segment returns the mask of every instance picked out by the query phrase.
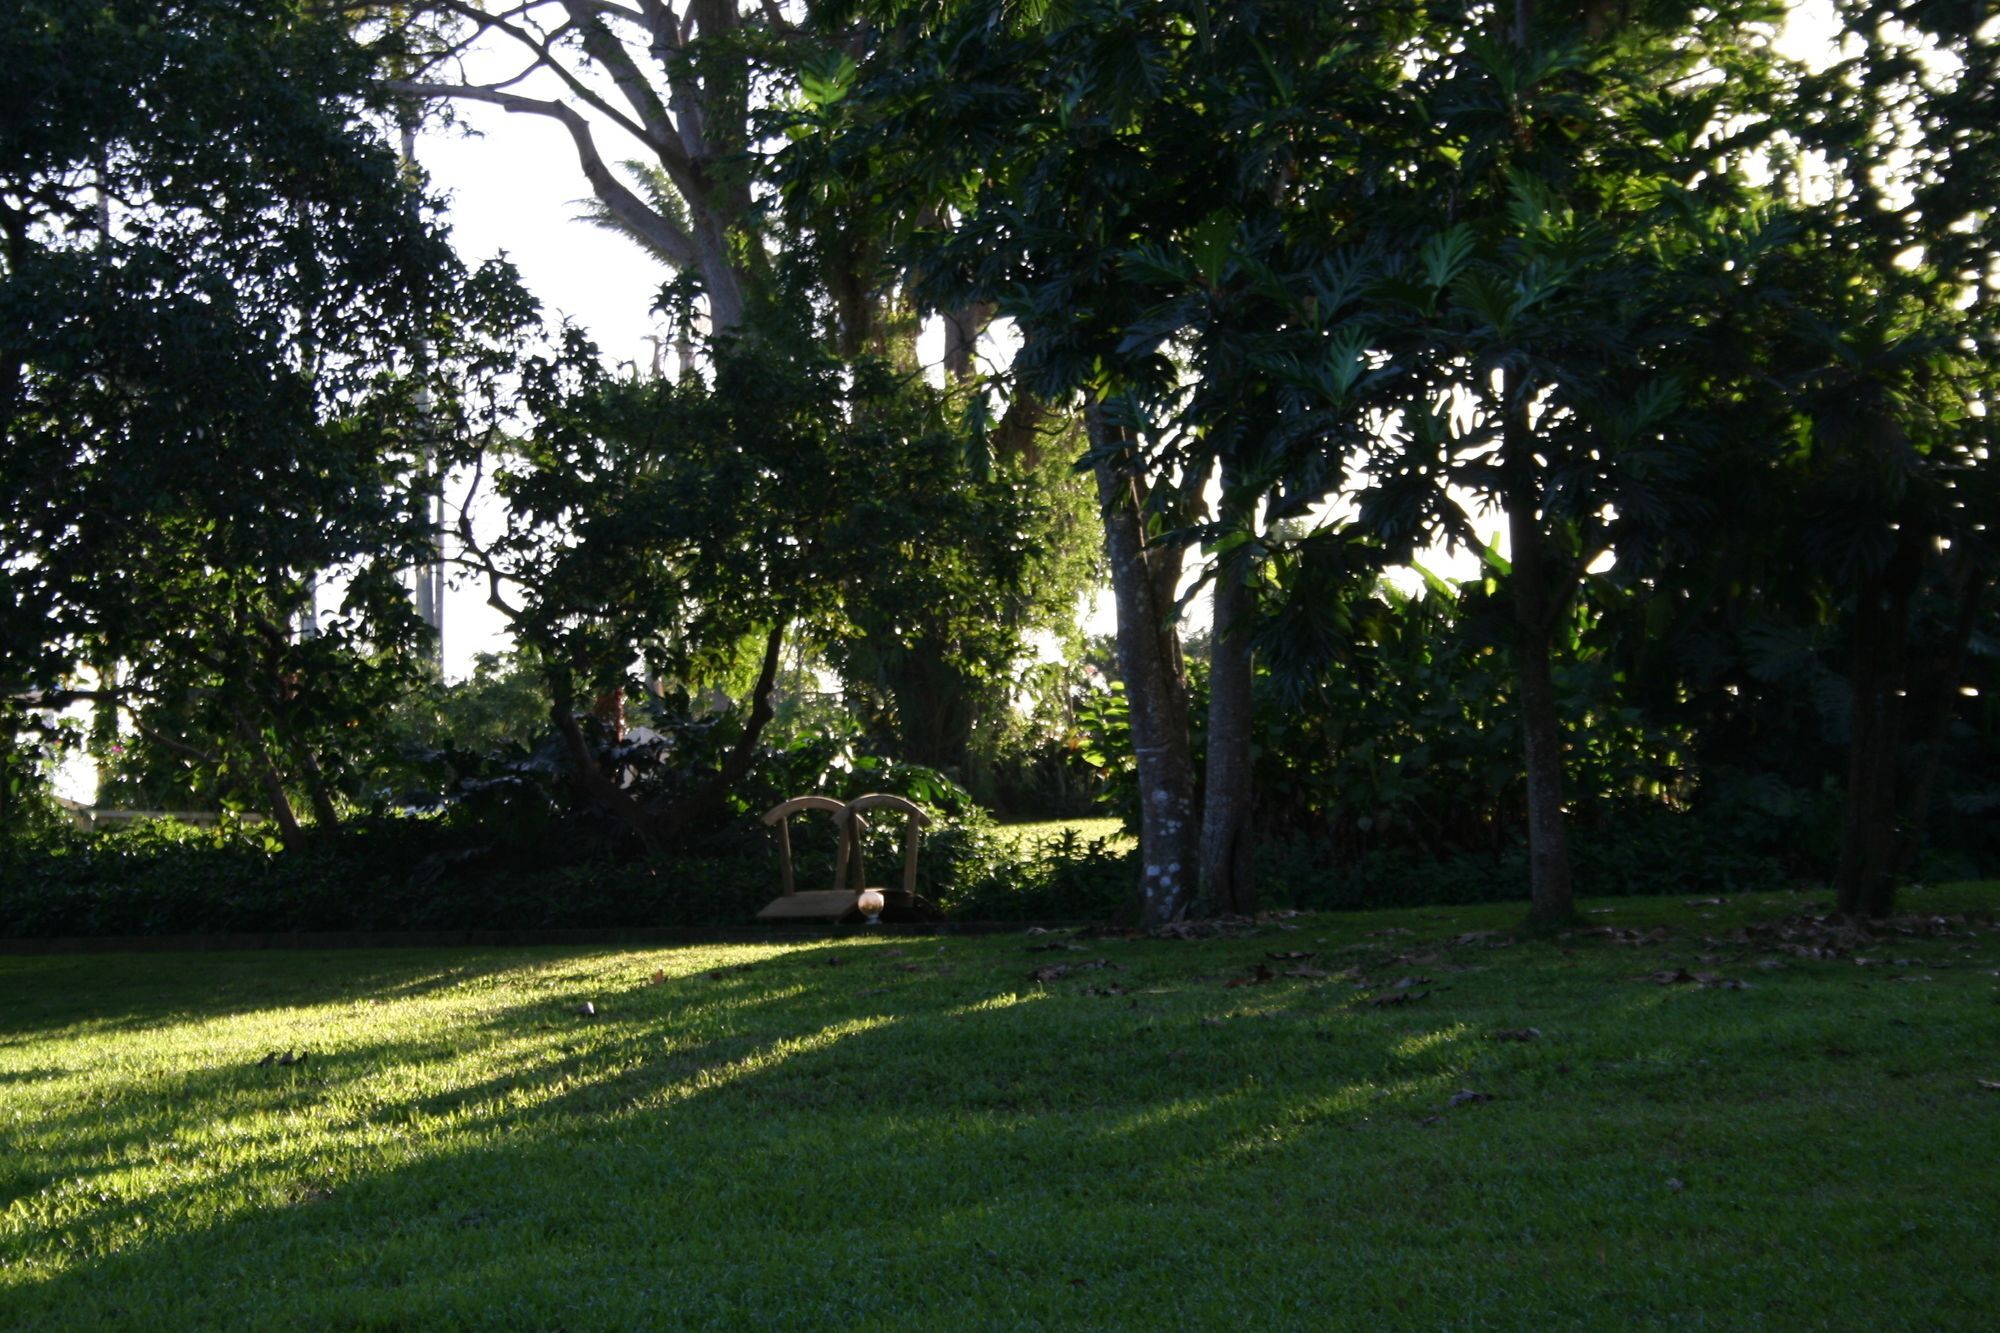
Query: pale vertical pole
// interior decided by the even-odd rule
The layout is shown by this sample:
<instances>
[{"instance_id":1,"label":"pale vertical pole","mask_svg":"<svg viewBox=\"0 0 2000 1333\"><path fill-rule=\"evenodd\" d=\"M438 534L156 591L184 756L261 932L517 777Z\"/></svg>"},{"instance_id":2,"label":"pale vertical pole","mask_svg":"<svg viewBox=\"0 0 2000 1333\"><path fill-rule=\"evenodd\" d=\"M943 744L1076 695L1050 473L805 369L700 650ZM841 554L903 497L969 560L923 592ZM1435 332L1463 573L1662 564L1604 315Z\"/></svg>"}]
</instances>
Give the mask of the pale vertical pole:
<instances>
[{"instance_id":1,"label":"pale vertical pole","mask_svg":"<svg viewBox=\"0 0 2000 1333\"><path fill-rule=\"evenodd\" d=\"M416 396L417 415L426 428L424 471L426 483L439 481L439 494L425 496L428 559L413 570L414 607L419 618L433 630L431 657L433 667L442 675L444 656L444 511L435 445L427 436L433 402L427 384L420 383ZM416 188L416 135L418 120L413 108L406 109L400 120L400 153L402 169L411 190ZM421 369L428 371L428 343L420 344Z\"/></svg>"}]
</instances>

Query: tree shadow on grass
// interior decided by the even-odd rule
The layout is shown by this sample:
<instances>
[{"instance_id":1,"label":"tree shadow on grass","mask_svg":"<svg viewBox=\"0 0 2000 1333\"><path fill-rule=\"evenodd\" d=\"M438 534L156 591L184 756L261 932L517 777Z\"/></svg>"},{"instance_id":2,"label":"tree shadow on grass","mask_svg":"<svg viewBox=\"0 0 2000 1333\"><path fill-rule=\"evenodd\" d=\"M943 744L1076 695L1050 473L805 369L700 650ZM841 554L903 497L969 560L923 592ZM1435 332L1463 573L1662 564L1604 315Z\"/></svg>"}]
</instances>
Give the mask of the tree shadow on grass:
<instances>
[{"instance_id":1,"label":"tree shadow on grass","mask_svg":"<svg viewBox=\"0 0 2000 1333\"><path fill-rule=\"evenodd\" d=\"M922 1323L966 1314L1049 1324L1309 1317L1339 1282L1376 1292L1374 1228L1448 1266L1450 1245L1491 1241L1483 1221L1462 1216L1468 1181L1507 1179L1537 1123L1507 1108L1587 1116L1592 1098L1686 1097L1695 1056L1640 1058L1666 1006L1698 1002L1672 1030L1715 1060L1771 1040L1768 994L1700 996L1625 983L1608 990L1591 1035L1509 1045L1485 1040L1523 1001L1468 985L1419 1012L1375 1008L1333 984L1232 991L1200 982L1208 1013L1145 989L1155 979L1186 996L1185 968L1150 944L1130 953L1121 994L1082 981L1035 989L1013 956L959 964L881 954L829 968L824 947L777 955L750 968L648 983L641 954L624 989L596 985L596 1018L571 1013L574 988L483 1012L459 1034L343 1046L270 1090L268 1122L319 1117L321 1162L286 1155L280 1131L262 1156L94 1206L80 1183L75 1220L23 1250L89 1254L45 1280L22 1268L0 1306L30 1324L625 1326L641 1320L687 1324ZM259 1087L237 1068L198 1071L167 1100L136 1084L58 1127L74 1154L45 1164L53 1178L76 1179L108 1141L129 1146L173 1130L192 1108L232 1109ZM441 1041L501 1062L468 1066L443 1087L366 1091L376 1071L437 1058ZM1242 1279L1189 1283L1187 1257L1194 1246L1238 1248ZM1397 1193L1436 1200L1434 1230L1395 1214ZM1468 1079L1501 1093L1499 1108L1447 1105ZM1606 1069L1588 1088L1559 1070L1572 1062ZM1533 1225L1488 1197L1492 1226ZM189 1223L201 1199L221 1197L230 1207ZM1265 1252L1290 1255L1291 1271L1262 1272ZM1210 1306L1196 1289L1234 1293L1235 1307ZM1624 1154L1629 1144L1591 1141L1590 1152Z\"/></svg>"}]
</instances>

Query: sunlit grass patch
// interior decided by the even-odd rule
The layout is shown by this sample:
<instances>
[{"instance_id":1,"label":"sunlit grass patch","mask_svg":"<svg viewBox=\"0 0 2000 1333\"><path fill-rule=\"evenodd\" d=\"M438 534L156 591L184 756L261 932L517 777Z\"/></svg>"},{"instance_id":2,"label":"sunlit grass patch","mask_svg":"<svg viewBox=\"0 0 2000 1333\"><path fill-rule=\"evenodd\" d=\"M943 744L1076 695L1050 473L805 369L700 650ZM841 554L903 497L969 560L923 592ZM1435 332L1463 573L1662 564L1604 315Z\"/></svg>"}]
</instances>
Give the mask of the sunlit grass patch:
<instances>
[{"instance_id":1,"label":"sunlit grass patch","mask_svg":"<svg viewBox=\"0 0 2000 1333\"><path fill-rule=\"evenodd\" d=\"M1600 1323L1978 1325L2000 1291L2000 1197L1985 1187L1999 1141L2000 987L2000 941L1981 919L1826 961L1731 938L1737 926L1801 911L1798 896L1773 894L1716 907L1624 900L1588 923L1670 931L1650 945L1592 936L1513 941L1510 908L1308 917L1196 942L1022 935L844 940L678 949L62 956L0 960L0 1327L820 1325L863 1321L901 1327ZM1915 911L1993 910L1991 886L1916 893ZM1637 980L1680 969L1748 986ZM1104 963L1036 980L1049 962Z\"/></svg>"},{"instance_id":2,"label":"sunlit grass patch","mask_svg":"<svg viewBox=\"0 0 2000 1333\"><path fill-rule=\"evenodd\" d=\"M1137 848L1137 839L1127 831L1121 819L1100 817L1026 822L999 825L996 831L1011 842L1019 855L1028 856L1053 846L1058 847L1068 843L1081 850L1096 841L1103 841L1111 852L1118 853Z\"/></svg>"}]
</instances>

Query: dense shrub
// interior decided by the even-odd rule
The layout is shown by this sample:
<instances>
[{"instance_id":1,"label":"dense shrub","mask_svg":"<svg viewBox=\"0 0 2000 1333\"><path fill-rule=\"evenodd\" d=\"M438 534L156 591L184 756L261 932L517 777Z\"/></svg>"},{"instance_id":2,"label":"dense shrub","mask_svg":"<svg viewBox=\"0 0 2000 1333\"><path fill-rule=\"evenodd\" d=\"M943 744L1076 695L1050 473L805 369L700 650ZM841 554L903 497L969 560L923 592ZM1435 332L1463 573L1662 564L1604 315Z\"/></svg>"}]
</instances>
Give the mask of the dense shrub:
<instances>
[{"instance_id":1,"label":"dense shrub","mask_svg":"<svg viewBox=\"0 0 2000 1333\"><path fill-rule=\"evenodd\" d=\"M1347 862L1333 858L1325 842L1297 835L1263 844L1257 860L1260 889L1268 906L1326 910L1518 901L1528 874L1526 844L1514 841L1494 851L1461 851L1441 856L1410 848L1375 849ZM1651 811L1576 832L1571 847L1577 894L1585 896L1707 895L1781 887L1795 880L1778 846L1747 842L1725 822L1667 811Z\"/></svg>"},{"instance_id":2,"label":"dense shrub","mask_svg":"<svg viewBox=\"0 0 2000 1333\"><path fill-rule=\"evenodd\" d=\"M707 927L747 925L780 888L774 843L760 826L714 842L706 853L639 860L606 856L548 865L485 843L439 853L437 819L385 818L368 821L310 849L284 852L261 829L235 824L204 830L164 821L91 835L65 829L0 844L0 937L419 930ZM919 890L957 919L1094 919L1110 916L1133 877L1129 862L1097 843L1042 846L1021 852L975 809L962 819L942 819L925 838L919 855ZM829 822L796 820L794 843L800 885L815 888L831 880L833 840ZM872 828L866 850L871 882L892 884L901 870L900 825Z\"/></svg>"}]
</instances>

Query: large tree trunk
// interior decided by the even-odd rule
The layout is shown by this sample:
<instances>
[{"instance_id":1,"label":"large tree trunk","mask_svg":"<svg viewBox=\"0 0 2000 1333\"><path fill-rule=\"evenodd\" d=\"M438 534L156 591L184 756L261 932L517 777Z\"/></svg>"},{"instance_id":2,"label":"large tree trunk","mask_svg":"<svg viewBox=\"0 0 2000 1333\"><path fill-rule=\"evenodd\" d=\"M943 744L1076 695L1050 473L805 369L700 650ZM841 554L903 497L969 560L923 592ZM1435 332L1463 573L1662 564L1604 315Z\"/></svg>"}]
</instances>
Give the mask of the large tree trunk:
<instances>
[{"instance_id":1,"label":"large tree trunk","mask_svg":"<svg viewBox=\"0 0 2000 1333\"><path fill-rule=\"evenodd\" d=\"M1213 596L1207 741L1203 780L1203 805L1199 864L1201 893L1214 913L1254 914L1256 908L1251 821L1254 807L1251 735L1254 667L1251 647L1254 594L1249 582L1251 563L1248 545L1239 545L1222 556ZM1225 465L1224 488L1226 495L1231 479Z\"/></svg>"},{"instance_id":2,"label":"large tree trunk","mask_svg":"<svg viewBox=\"0 0 2000 1333\"><path fill-rule=\"evenodd\" d=\"M1847 786L1843 803L1841 838L1834 880L1837 911L1850 916L1884 916L1893 908L1901 789L1901 773L1909 604L1922 565L1915 541L1904 538L1881 573L1862 578L1855 603Z\"/></svg>"},{"instance_id":3,"label":"large tree trunk","mask_svg":"<svg viewBox=\"0 0 2000 1333\"><path fill-rule=\"evenodd\" d=\"M1146 544L1138 491L1130 469L1129 436L1106 418L1100 402L1086 406L1086 424L1094 450L1105 455L1095 469L1117 616L1118 655L1128 702L1140 791L1142 873L1137 892L1137 918L1142 928L1152 928L1181 918L1191 897L1198 847L1186 685L1180 667L1177 636L1159 591L1163 581L1170 590L1180 562L1178 550Z\"/></svg>"},{"instance_id":4,"label":"large tree trunk","mask_svg":"<svg viewBox=\"0 0 2000 1333\"><path fill-rule=\"evenodd\" d=\"M942 770L957 770L962 774L967 765L975 712L975 686L950 661L942 646L924 637L905 648L893 645L886 649L883 677L895 706L900 757L907 761Z\"/></svg>"},{"instance_id":5,"label":"large tree trunk","mask_svg":"<svg viewBox=\"0 0 2000 1333\"><path fill-rule=\"evenodd\" d=\"M1563 737L1555 703L1551 659L1553 625L1567 600L1551 587L1545 542L1540 519L1540 488L1534 474L1527 387L1510 382L1504 446L1512 575L1509 580L1514 622L1513 646L1524 750L1531 890L1530 922L1539 925L1559 924L1575 915L1563 803Z\"/></svg>"}]
</instances>

